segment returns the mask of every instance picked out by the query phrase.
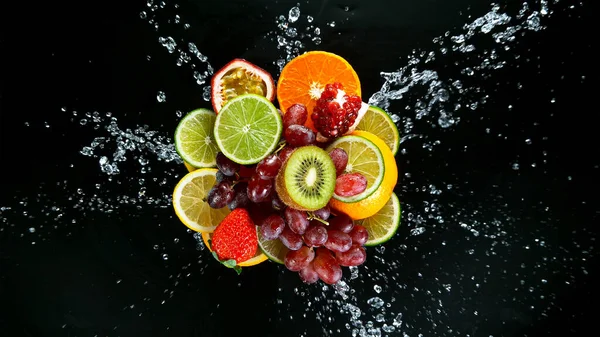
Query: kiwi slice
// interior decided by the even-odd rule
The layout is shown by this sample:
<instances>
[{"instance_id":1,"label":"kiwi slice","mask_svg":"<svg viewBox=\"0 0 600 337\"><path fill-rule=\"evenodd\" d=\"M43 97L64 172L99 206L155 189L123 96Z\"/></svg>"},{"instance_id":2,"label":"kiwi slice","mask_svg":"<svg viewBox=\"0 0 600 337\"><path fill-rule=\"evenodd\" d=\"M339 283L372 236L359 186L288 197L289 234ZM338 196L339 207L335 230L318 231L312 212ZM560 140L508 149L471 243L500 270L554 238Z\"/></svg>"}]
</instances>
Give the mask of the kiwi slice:
<instances>
[{"instance_id":1,"label":"kiwi slice","mask_svg":"<svg viewBox=\"0 0 600 337\"><path fill-rule=\"evenodd\" d=\"M289 207L300 210L309 211L316 210L326 206L333 195L336 181L336 172L335 167L328 153L322 149L316 146L306 146L296 149L285 162L277 175L275 188L281 200Z\"/></svg>"}]
</instances>

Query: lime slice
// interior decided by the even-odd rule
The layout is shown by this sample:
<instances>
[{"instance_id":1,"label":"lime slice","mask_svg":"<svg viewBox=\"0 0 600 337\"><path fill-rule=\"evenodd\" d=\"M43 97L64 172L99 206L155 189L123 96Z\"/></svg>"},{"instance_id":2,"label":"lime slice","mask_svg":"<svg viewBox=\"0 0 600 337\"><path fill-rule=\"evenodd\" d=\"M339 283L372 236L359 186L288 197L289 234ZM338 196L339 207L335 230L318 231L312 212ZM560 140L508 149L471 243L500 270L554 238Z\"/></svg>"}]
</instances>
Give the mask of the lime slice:
<instances>
[{"instance_id":1,"label":"lime slice","mask_svg":"<svg viewBox=\"0 0 600 337\"><path fill-rule=\"evenodd\" d=\"M365 244L365 246L373 246L381 244L389 240L396 232L400 224L401 211L399 199L394 192L388 201L380 211L371 217L355 221L355 224L362 225L367 229L369 236L368 240Z\"/></svg>"},{"instance_id":2,"label":"lime slice","mask_svg":"<svg viewBox=\"0 0 600 337\"><path fill-rule=\"evenodd\" d=\"M350 135L341 137L328 146L327 151L329 152L336 148L341 148L348 154L348 162L345 171L347 173L361 173L367 180L367 187L365 191L354 196L348 197L339 196L334 193L333 198L346 203L356 202L367 198L377 190L381 184L384 177L385 167L382 153L374 143L362 136Z\"/></svg>"},{"instance_id":3,"label":"lime slice","mask_svg":"<svg viewBox=\"0 0 600 337\"><path fill-rule=\"evenodd\" d=\"M225 207L218 209L211 208L206 201L208 193L215 183L217 170L212 168L202 168L189 173L182 178L175 188L173 195L173 205L175 212L181 221L189 228L195 231L202 232L212 232L216 227L230 212L229 208Z\"/></svg>"},{"instance_id":4,"label":"lime slice","mask_svg":"<svg viewBox=\"0 0 600 337\"><path fill-rule=\"evenodd\" d=\"M180 156L190 165L197 168L208 167L216 167L216 155L219 150L215 142L213 134L213 130L216 117L215 113L207 109L196 109L187 114L180 122L175 132L175 147Z\"/></svg>"},{"instance_id":5,"label":"lime slice","mask_svg":"<svg viewBox=\"0 0 600 337\"><path fill-rule=\"evenodd\" d=\"M270 260L280 264L284 264L284 259L289 249L283 245L280 239L268 240L264 239L261 234L258 225L257 227L258 243L260 249L267 257Z\"/></svg>"},{"instance_id":6,"label":"lime slice","mask_svg":"<svg viewBox=\"0 0 600 337\"><path fill-rule=\"evenodd\" d=\"M243 94L229 100L219 112L215 121L214 132L215 139L219 149L224 155L235 162L245 165L257 163L272 152L279 142L283 127L281 116L273 104L267 98L253 94Z\"/></svg>"},{"instance_id":7,"label":"lime slice","mask_svg":"<svg viewBox=\"0 0 600 337\"><path fill-rule=\"evenodd\" d=\"M371 132L383 140L390 148L394 155L397 153L400 141L399 132L395 124L387 112L375 106L369 106L368 110L360 121L355 130L361 130Z\"/></svg>"}]
</instances>

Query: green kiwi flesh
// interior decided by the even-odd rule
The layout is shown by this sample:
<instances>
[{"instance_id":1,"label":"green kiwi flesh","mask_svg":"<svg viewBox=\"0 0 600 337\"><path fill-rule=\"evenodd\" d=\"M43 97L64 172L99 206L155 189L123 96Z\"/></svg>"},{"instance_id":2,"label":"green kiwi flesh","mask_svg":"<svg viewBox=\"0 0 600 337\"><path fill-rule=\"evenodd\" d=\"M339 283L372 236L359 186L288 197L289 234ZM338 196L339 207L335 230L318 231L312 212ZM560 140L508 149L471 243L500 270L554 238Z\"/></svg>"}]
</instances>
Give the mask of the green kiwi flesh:
<instances>
[{"instance_id":1,"label":"green kiwi flesh","mask_svg":"<svg viewBox=\"0 0 600 337\"><path fill-rule=\"evenodd\" d=\"M281 200L289 207L300 210L309 211L316 210L326 206L333 195L336 181L336 172L335 167L328 153L322 149L316 146L305 146L297 149L292 153L283 165L277 176L275 188Z\"/></svg>"}]
</instances>

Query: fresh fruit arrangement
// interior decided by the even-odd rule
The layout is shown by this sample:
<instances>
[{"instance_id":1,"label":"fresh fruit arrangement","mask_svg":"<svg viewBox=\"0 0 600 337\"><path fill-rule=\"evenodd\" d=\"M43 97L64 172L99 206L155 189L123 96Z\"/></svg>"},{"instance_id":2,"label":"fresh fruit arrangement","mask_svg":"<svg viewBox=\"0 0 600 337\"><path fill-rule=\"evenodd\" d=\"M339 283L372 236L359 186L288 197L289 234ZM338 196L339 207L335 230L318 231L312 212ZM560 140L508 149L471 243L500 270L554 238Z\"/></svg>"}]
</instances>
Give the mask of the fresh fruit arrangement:
<instances>
[{"instance_id":1,"label":"fresh fruit arrangement","mask_svg":"<svg viewBox=\"0 0 600 337\"><path fill-rule=\"evenodd\" d=\"M270 73L245 60L235 58L212 77L212 103L214 111L199 108L187 114L180 122L175 132L175 146L189 172L175 187L173 205L180 220L189 228L201 233L205 244L220 263L237 271L267 260L282 264L291 271L297 272L304 283L313 283L319 280L332 285L342 278L342 267L357 266L367 261L366 247L384 243L394 235L400 223L400 203L393 191L399 178L395 157L399 145L399 132L387 112L362 102L359 78L348 62L338 55L321 51L306 52L291 61L283 68L276 87ZM274 105L275 95L281 111Z\"/></svg>"}]
</instances>

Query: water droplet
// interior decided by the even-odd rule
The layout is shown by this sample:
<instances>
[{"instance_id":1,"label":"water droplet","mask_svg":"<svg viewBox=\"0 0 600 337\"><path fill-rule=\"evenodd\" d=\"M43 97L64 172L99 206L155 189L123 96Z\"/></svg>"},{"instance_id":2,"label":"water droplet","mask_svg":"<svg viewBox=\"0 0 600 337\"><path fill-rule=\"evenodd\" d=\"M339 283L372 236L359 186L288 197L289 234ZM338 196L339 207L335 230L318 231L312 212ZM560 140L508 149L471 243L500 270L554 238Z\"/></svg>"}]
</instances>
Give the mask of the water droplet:
<instances>
[{"instance_id":1,"label":"water droplet","mask_svg":"<svg viewBox=\"0 0 600 337\"><path fill-rule=\"evenodd\" d=\"M169 37L159 37L159 40L158 38L159 43L167 49L169 53L173 53L176 49L177 45L175 41L172 37L168 36Z\"/></svg>"},{"instance_id":2,"label":"water droplet","mask_svg":"<svg viewBox=\"0 0 600 337\"><path fill-rule=\"evenodd\" d=\"M169 259L168 253L167 255L166 253L162 255L162 259L166 261L167 260Z\"/></svg>"},{"instance_id":3,"label":"water droplet","mask_svg":"<svg viewBox=\"0 0 600 337\"><path fill-rule=\"evenodd\" d=\"M29 230L30 233L35 233L35 231L36 231L34 227L30 227Z\"/></svg>"},{"instance_id":4,"label":"water droplet","mask_svg":"<svg viewBox=\"0 0 600 337\"><path fill-rule=\"evenodd\" d=\"M519 170L520 166L519 167L519 163L513 163L512 165L512 169L515 170Z\"/></svg>"},{"instance_id":5,"label":"water droplet","mask_svg":"<svg viewBox=\"0 0 600 337\"><path fill-rule=\"evenodd\" d=\"M147 13L145 11L141 11L140 14L140 18L142 19L146 19L147 17Z\"/></svg>"},{"instance_id":6,"label":"water droplet","mask_svg":"<svg viewBox=\"0 0 600 337\"><path fill-rule=\"evenodd\" d=\"M379 285L374 285L374 289L376 293L381 293L382 289L383 288Z\"/></svg>"},{"instance_id":7,"label":"water droplet","mask_svg":"<svg viewBox=\"0 0 600 337\"><path fill-rule=\"evenodd\" d=\"M375 308L381 308L385 303L381 298L377 297L373 297L367 300L367 304Z\"/></svg>"},{"instance_id":8,"label":"water droplet","mask_svg":"<svg viewBox=\"0 0 600 337\"><path fill-rule=\"evenodd\" d=\"M166 102L166 94L162 91L158 91L156 98L157 98L157 101L161 103Z\"/></svg>"},{"instance_id":9,"label":"water droplet","mask_svg":"<svg viewBox=\"0 0 600 337\"><path fill-rule=\"evenodd\" d=\"M526 139L525 142L527 145L531 145L532 144L532 140L530 139Z\"/></svg>"},{"instance_id":10,"label":"water droplet","mask_svg":"<svg viewBox=\"0 0 600 337\"><path fill-rule=\"evenodd\" d=\"M300 15L300 9L297 7L292 7L289 11L288 16L288 20L290 23L294 23L295 22L299 19Z\"/></svg>"},{"instance_id":11,"label":"water droplet","mask_svg":"<svg viewBox=\"0 0 600 337\"><path fill-rule=\"evenodd\" d=\"M331 21L328 25L331 27L335 27L336 26L336 22L335 21Z\"/></svg>"}]
</instances>

